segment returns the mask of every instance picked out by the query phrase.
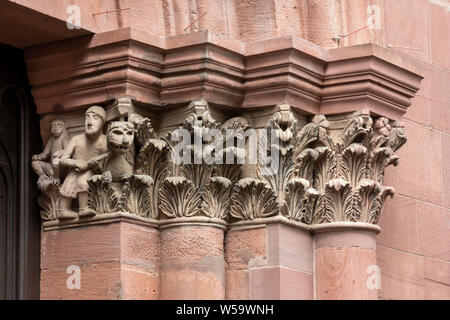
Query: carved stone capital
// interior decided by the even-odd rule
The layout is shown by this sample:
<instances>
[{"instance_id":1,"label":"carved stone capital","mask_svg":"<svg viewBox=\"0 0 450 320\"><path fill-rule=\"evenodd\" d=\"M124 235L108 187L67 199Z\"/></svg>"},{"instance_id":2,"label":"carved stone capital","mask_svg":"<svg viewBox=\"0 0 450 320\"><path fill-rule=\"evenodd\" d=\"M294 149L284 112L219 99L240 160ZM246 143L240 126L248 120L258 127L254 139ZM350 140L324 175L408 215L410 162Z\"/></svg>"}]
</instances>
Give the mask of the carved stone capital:
<instances>
[{"instance_id":1,"label":"carved stone capital","mask_svg":"<svg viewBox=\"0 0 450 320\"><path fill-rule=\"evenodd\" d=\"M258 140L258 154L257 179L247 178L240 180L233 189L231 216L235 221L250 220L278 216L283 216L290 220L305 223L310 223L312 219L312 212L318 192L312 186L312 169L310 160L306 160L310 145L318 139L318 124L308 124L302 128L297 125L297 121L288 105L279 105L278 110L267 123L265 129L261 131Z\"/></svg>"},{"instance_id":2,"label":"carved stone capital","mask_svg":"<svg viewBox=\"0 0 450 320\"><path fill-rule=\"evenodd\" d=\"M254 130L244 117L234 117L221 123L213 117L209 104L205 100L192 101L188 107L187 115L178 128L164 132L156 130L150 119L135 113L130 98L117 99L109 110L115 110L107 131L108 152L96 163L97 173L88 178L87 209L96 215L95 220L122 213L147 221L159 221L166 226L175 223L211 223L223 226L229 223L237 225L278 220L312 230L322 223L362 223L376 225L386 198L395 194L392 187L383 186L384 170L389 165L397 165L398 157L393 153L406 142L404 127L384 117L374 117L362 112L330 116L316 115L309 122L292 112L289 105L280 104L262 129ZM43 220L58 220L59 186L56 180L48 185L39 200ZM256 153L256 163L249 165L252 142ZM73 222L86 221L94 218L83 216Z\"/></svg>"},{"instance_id":3,"label":"carved stone capital","mask_svg":"<svg viewBox=\"0 0 450 320\"><path fill-rule=\"evenodd\" d=\"M384 177L384 170L389 164L397 165L398 157L393 153L407 141L404 128L384 117L372 117L366 114L354 113L343 117L328 117L328 126L319 128L319 136L315 145L314 176L313 185L319 192L314 210L312 223L353 222L360 222L372 224L377 224L386 198L395 194L393 188L382 185Z\"/></svg>"},{"instance_id":4,"label":"carved stone capital","mask_svg":"<svg viewBox=\"0 0 450 320\"><path fill-rule=\"evenodd\" d=\"M226 121L223 125L213 119L209 111L209 107L204 100L191 102L190 108L193 110L179 128L184 134L183 141L183 152L190 152L189 156L179 163L170 157L171 174L164 180L159 192L161 219L182 219L186 222L207 218L224 223L229 220L230 198L233 187L240 177L240 164L234 161L241 155L243 150L233 143L231 146L226 143L229 138L227 129L232 129L236 131L247 129L248 124L245 119L237 117ZM168 140L170 150L177 153L179 142L173 141L179 138L173 131ZM231 154L233 163L227 163L227 157ZM214 158L208 161L207 155ZM184 139L190 139L187 143ZM186 218L194 218L190 220Z\"/></svg>"}]
</instances>

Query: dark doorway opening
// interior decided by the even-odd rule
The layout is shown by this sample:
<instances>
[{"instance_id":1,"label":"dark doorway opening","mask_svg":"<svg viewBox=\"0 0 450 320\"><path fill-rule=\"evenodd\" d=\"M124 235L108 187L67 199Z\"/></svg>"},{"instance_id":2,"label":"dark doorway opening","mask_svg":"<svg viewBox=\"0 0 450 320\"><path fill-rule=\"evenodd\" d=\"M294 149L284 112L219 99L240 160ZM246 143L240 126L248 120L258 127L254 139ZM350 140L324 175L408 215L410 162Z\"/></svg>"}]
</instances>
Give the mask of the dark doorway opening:
<instances>
[{"instance_id":1,"label":"dark doorway opening","mask_svg":"<svg viewBox=\"0 0 450 320\"><path fill-rule=\"evenodd\" d=\"M35 200L37 195L36 184L36 178L30 168L30 159L31 155L39 152L41 145L39 130L39 121L31 95L26 72L26 67L22 51L0 43L0 191L0 299L39 299L39 284L40 226L39 211Z\"/></svg>"}]
</instances>

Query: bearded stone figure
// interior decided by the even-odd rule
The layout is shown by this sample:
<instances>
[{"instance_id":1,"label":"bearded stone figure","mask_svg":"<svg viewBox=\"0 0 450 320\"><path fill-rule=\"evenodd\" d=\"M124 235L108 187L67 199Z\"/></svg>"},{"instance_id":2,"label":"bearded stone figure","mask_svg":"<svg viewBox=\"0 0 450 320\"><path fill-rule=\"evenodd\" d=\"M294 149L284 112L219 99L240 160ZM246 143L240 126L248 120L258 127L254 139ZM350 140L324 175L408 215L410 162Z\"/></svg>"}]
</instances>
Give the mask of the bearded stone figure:
<instances>
[{"instance_id":1,"label":"bearded stone figure","mask_svg":"<svg viewBox=\"0 0 450 320\"><path fill-rule=\"evenodd\" d=\"M102 107L96 106L92 106L85 112L85 133L76 136L71 139L61 158L60 164L68 168L69 172L60 190L60 208L58 214L59 220L74 219L78 217L88 217L96 214L95 210L88 207L88 185L87 181L91 176L100 171L101 162L108 156L107 149L107 140L102 130L106 119L106 112ZM78 213L71 209L73 199L78 198L79 209Z\"/></svg>"},{"instance_id":2,"label":"bearded stone figure","mask_svg":"<svg viewBox=\"0 0 450 320\"><path fill-rule=\"evenodd\" d=\"M134 138L134 127L132 123L124 121L115 121L108 124L107 135L107 143L109 155L105 160L105 162L102 167L102 171L105 172L110 171L113 182L120 182L122 175L133 174L134 166L134 150L133 146Z\"/></svg>"}]
</instances>

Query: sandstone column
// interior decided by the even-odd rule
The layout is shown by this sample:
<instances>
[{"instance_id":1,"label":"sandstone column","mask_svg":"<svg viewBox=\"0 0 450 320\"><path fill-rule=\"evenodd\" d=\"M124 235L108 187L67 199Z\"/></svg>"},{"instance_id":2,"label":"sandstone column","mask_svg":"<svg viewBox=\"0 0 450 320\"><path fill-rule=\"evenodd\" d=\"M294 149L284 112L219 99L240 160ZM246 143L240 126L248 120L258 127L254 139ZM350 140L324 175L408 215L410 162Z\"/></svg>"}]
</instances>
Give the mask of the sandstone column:
<instances>
[{"instance_id":1,"label":"sandstone column","mask_svg":"<svg viewBox=\"0 0 450 320\"><path fill-rule=\"evenodd\" d=\"M125 214L115 213L104 217L92 219L88 222L67 223L63 224L55 221L44 223L41 244L41 299L159 299L159 243L158 224L145 222Z\"/></svg>"},{"instance_id":2,"label":"sandstone column","mask_svg":"<svg viewBox=\"0 0 450 320\"><path fill-rule=\"evenodd\" d=\"M183 135L183 156L187 152L187 158L176 160L173 151L171 159L172 169L164 180L159 193L161 221L161 299L225 299L225 289L224 232L226 228L229 209L230 194L235 175L240 169L233 164L216 165L207 161L204 156L206 146L202 140L224 131L227 125L221 125L212 118L208 110L208 106L205 101L194 101L189 107L192 112L183 123L179 130L172 133L172 142L177 145L176 140ZM233 121L229 125L239 125L239 120ZM216 156L223 157L221 153L217 152ZM177 147L172 146L172 151Z\"/></svg>"},{"instance_id":3,"label":"sandstone column","mask_svg":"<svg viewBox=\"0 0 450 320\"><path fill-rule=\"evenodd\" d=\"M223 243L225 226L221 222L215 223L206 219L199 219L195 222L196 218L189 221L185 221L178 223L171 221L171 224L161 226L161 299L172 299L217 300L225 298L225 271Z\"/></svg>"},{"instance_id":4,"label":"sandstone column","mask_svg":"<svg viewBox=\"0 0 450 320\"><path fill-rule=\"evenodd\" d=\"M309 175L304 173L306 163L301 164L302 152L306 150L310 139L314 140L315 130L312 124L301 128L297 126L297 122L288 105L279 105L277 110L270 119L258 139L258 154L271 155L269 165L258 164L254 178L249 177L240 179L233 189L230 215L232 220L225 242L227 269L227 299L313 299L313 274L312 237L309 231L313 205L318 192L310 186L312 182Z\"/></svg>"},{"instance_id":5,"label":"sandstone column","mask_svg":"<svg viewBox=\"0 0 450 320\"><path fill-rule=\"evenodd\" d=\"M312 236L302 223L295 223L282 217L273 217L246 221L232 225L226 235L225 244L225 254L227 268L226 273L226 299L275 300L282 299L305 300L313 299L313 272Z\"/></svg>"},{"instance_id":6,"label":"sandstone column","mask_svg":"<svg viewBox=\"0 0 450 320\"><path fill-rule=\"evenodd\" d=\"M314 237L315 245L314 253L315 259L315 269L316 299L322 300L325 299L340 300L347 299L359 299L363 300L378 299L377 295L380 283L380 275L378 266L376 264L376 244L375 235L380 231L373 227L355 224L354 225L342 223L324 225L323 229L318 228Z\"/></svg>"}]
</instances>

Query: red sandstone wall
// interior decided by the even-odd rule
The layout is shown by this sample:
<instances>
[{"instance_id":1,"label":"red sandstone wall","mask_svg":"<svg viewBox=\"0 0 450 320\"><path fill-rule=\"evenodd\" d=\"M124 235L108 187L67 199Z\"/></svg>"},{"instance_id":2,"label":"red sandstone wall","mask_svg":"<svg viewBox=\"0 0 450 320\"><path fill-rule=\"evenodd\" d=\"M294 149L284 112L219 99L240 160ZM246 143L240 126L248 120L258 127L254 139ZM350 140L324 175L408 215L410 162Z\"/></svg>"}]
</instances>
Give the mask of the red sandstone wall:
<instances>
[{"instance_id":1,"label":"red sandstone wall","mask_svg":"<svg viewBox=\"0 0 450 320\"><path fill-rule=\"evenodd\" d=\"M70 16L66 9L71 5L79 5L81 16L81 27L91 32L98 33L128 27L137 28L158 36L171 36L203 30L210 30L228 37L246 42L291 35L303 38L326 47L337 47L338 43L333 38L340 34L345 34L365 26L367 18L365 13L368 5L376 4L383 8L384 0L227 0L111 0L97 1L75 0L9 0L9 1L64 21ZM373 31L365 29L349 38L343 39L339 45L359 44L382 39L383 30Z\"/></svg>"},{"instance_id":2,"label":"red sandstone wall","mask_svg":"<svg viewBox=\"0 0 450 320\"><path fill-rule=\"evenodd\" d=\"M404 118L409 142L398 153L400 160L399 167L387 169L385 184L394 186L397 196L388 200L382 214L380 224L382 231L377 238L377 258L382 271L380 298L395 299L450 299L450 58L450 1L439 1L447 4L447 10L426 0L398 0L385 2L384 15L385 19L384 34L386 44L417 48L422 50L400 49L422 61L426 71L418 93Z\"/></svg>"}]
</instances>

